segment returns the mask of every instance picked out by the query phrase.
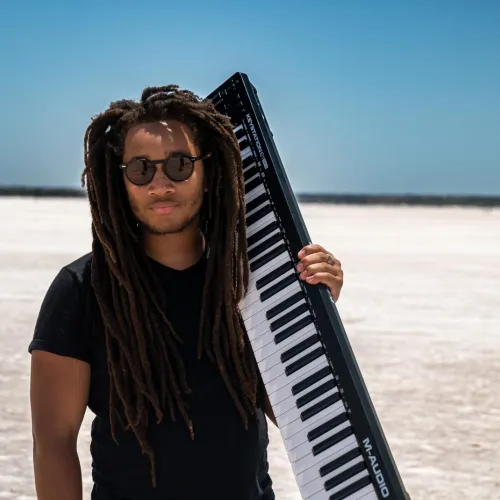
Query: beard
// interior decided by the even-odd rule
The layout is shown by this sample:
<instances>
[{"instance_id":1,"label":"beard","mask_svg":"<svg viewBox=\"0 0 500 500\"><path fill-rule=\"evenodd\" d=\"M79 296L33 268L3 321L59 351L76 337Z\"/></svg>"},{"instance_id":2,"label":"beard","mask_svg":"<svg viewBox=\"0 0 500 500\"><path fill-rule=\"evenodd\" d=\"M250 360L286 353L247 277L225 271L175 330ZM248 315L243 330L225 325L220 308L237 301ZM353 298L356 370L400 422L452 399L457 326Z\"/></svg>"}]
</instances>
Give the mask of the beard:
<instances>
[{"instance_id":1,"label":"beard","mask_svg":"<svg viewBox=\"0 0 500 500\"><path fill-rule=\"evenodd\" d=\"M193 225L197 225L198 218L198 214L194 214L193 216L184 219L177 222L170 222L162 224L153 224L138 218L139 227L145 232L154 235L163 235L181 233L192 227Z\"/></svg>"},{"instance_id":2,"label":"beard","mask_svg":"<svg viewBox=\"0 0 500 500\"><path fill-rule=\"evenodd\" d=\"M140 230L151 235L164 235L181 233L198 225L199 217L199 213L202 203L202 199L198 198L185 205L180 206L178 210L188 213L175 217L170 216L162 218L157 222L152 220L147 215L131 202L131 208Z\"/></svg>"}]
</instances>

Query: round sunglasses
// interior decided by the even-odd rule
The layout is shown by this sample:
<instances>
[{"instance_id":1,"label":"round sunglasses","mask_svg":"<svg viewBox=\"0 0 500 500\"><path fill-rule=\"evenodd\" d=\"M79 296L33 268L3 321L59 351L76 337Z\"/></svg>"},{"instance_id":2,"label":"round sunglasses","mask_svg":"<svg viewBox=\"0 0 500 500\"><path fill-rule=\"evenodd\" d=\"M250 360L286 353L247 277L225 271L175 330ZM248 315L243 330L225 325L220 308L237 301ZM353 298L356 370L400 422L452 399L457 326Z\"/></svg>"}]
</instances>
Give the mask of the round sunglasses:
<instances>
[{"instance_id":1,"label":"round sunglasses","mask_svg":"<svg viewBox=\"0 0 500 500\"><path fill-rule=\"evenodd\" d=\"M157 170L155 165L161 164L165 176L174 182L181 182L187 180L192 174L194 170L194 162L206 159L210 157L212 153L196 156L191 156L181 153L179 153L165 159L155 160L149 160L145 158L134 158L128 162L119 166L124 170L126 176L130 182L138 186L143 186L150 183L153 179Z\"/></svg>"}]
</instances>

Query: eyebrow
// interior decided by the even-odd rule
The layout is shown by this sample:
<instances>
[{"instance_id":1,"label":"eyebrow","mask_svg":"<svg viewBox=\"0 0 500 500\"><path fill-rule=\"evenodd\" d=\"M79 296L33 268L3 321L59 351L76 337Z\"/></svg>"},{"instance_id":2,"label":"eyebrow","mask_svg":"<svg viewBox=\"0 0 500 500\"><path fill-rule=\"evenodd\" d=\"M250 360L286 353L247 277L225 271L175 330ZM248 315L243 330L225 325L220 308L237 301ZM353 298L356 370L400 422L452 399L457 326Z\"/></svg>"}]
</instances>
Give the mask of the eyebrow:
<instances>
[{"instance_id":1,"label":"eyebrow","mask_svg":"<svg viewBox=\"0 0 500 500\"><path fill-rule=\"evenodd\" d=\"M186 149L175 149L177 150L172 150L168 152L164 152L165 155L164 158L169 158L177 154L182 154L188 156L194 156L193 154ZM135 155L131 157L129 161L136 159L145 158L151 161L154 160L149 155L145 154L138 154L140 155ZM159 160L161 158L155 158L154 159Z\"/></svg>"},{"instance_id":2,"label":"eyebrow","mask_svg":"<svg viewBox=\"0 0 500 500\"><path fill-rule=\"evenodd\" d=\"M189 156L194 156L193 154L186 149L180 149L176 150L171 150L168 156L172 156L178 154L183 154ZM166 155L166 152L165 153Z\"/></svg>"}]
</instances>

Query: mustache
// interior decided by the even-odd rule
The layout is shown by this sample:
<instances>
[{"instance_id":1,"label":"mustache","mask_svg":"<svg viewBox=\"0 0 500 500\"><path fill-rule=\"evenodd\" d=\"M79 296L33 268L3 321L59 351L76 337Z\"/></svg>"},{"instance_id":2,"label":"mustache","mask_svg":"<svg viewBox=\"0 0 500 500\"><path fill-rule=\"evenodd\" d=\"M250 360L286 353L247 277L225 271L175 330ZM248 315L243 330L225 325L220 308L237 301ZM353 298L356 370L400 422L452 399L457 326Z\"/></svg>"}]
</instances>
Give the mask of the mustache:
<instances>
[{"instance_id":1,"label":"mustache","mask_svg":"<svg viewBox=\"0 0 500 500\"><path fill-rule=\"evenodd\" d=\"M165 203L180 204L180 200L179 200L174 197L159 197L150 203L149 206L153 206L163 203Z\"/></svg>"}]
</instances>

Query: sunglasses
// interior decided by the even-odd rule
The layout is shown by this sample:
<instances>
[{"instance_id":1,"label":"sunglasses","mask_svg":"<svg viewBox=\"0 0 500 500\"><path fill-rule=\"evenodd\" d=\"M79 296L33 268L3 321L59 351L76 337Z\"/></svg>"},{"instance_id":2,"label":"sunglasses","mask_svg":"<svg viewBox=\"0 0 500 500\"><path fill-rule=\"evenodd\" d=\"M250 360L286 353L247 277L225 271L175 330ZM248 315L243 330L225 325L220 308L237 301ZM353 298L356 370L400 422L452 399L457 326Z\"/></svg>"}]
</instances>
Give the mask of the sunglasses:
<instances>
[{"instance_id":1,"label":"sunglasses","mask_svg":"<svg viewBox=\"0 0 500 500\"><path fill-rule=\"evenodd\" d=\"M121 164L120 168L124 170L126 176L131 183L138 186L143 186L150 183L153 179L157 171L156 165L160 163L165 176L174 182L181 182L187 180L192 174L194 170L194 162L206 159L210 157L211 153L198 156L190 156L182 153L178 153L168 158L159 160L149 160L145 158L134 158L125 164Z\"/></svg>"}]
</instances>

